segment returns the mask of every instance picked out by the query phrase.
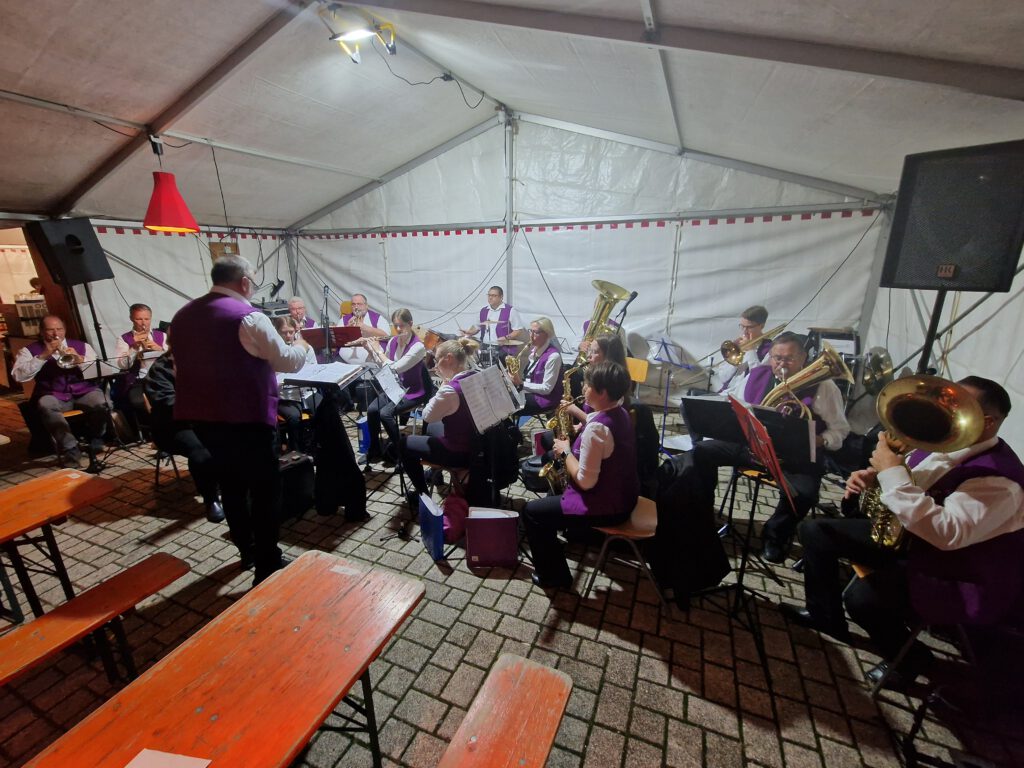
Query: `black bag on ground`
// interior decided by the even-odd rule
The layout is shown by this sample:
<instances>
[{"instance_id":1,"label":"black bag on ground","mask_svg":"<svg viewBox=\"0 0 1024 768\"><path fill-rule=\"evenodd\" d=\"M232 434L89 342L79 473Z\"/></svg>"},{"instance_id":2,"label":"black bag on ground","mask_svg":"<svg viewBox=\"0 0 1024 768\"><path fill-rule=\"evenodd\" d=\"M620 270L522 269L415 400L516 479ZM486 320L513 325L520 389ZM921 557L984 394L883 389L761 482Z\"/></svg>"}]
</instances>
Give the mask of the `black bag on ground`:
<instances>
[{"instance_id":1,"label":"black bag on ground","mask_svg":"<svg viewBox=\"0 0 1024 768\"><path fill-rule=\"evenodd\" d=\"M674 590L677 600L684 601L688 595L699 590L715 586L730 572L731 567L715 524L713 501L702 500L692 462L692 452L685 452L662 464L658 473L658 484L656 497L658 525L651 549L652 569L660 585Z\"/></svg>"},{"instance_id":2,"label":"black bag on ground","mask_svg":"<svg viewBox=\"0 0 1024 768\"><path fill-rule=\"evenodd\" d=\"M297 452L291 452L280 457L279 466L281 477L282 498L280 507L282 520L300 517L313 506L315 485L313 460L310 456Z\"/></svg>"},{"instance_id":3,"label":"black bag on ground","mask_svg":"<svg viewBox=\"0 0 1024 768\"><path fill-rule=\"evenodd\" d=\"M544 456L532 456L520 461L520 477L525 488L536 493L547 493L549 490L549 485L546 479L539 477L540 469L544 466Z\"/></svg>"}]
</instances>

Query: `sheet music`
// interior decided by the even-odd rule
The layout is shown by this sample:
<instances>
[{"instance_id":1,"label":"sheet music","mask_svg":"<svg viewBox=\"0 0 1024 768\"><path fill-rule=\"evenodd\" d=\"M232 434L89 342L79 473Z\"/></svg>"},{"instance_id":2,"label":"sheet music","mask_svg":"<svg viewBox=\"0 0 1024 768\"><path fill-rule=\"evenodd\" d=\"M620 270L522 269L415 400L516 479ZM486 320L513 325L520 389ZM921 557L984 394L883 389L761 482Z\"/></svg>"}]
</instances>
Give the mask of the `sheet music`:
<instances>
[{"instance_id":1,"label":"sheet music","mask_svg":"<svg viewBox=\"0 0 1024 768\"><path fill-rule=\"evenodd\" d=\"M362 366L336 362L324 364L308 364L295 373L285 374L280 383L303 386L321 386L327 384L343 386L360 374L362 370Z\"/></svg>"},{"instance_id":2,"label":"sheet music","mask_svg":"<svg viewBox=\"0 0 1024 768\"><path fill-rule=\"evenodd\" d=\"M161 348L161 350L144 351L141 355L142 360L151 360L156 359L162 356L165 352Z\"/></svg>"},{"instance_id":3,"label":"sheet music","mask_svg":"<svg viewBox=\"0 0 1024 768\"><path fill-rule=\"evenodd\" d=\"M490 427L498 423L516 410L515 405L497 366L491 366L474 375L460 379L461 388L478 432L482 433Z\"/></svg>"},{"instance_id":4,"label":"sheet music","mask_svg":"<svg viewBox=\"0 0 1024 768\"><path fill-rule=\"evenodd\" d=\"M392 368L388 366L382 367L373 374L381 389L391 402L396 405L404 399L406 394L406 389L402 386L397 374Z\"/></svg>"},{"instance_id":5,"label":"sheet music","mask_svg":"<svg viewBox=\"0 0 1024 768\"><path fill-rule=\"evenodd\" d=\"M89 362L84 363L79 366L84 379L91 380L103 377L117 376L126 373L126 371L104 360L97 359Z\"/></svg>"}]
</instances>

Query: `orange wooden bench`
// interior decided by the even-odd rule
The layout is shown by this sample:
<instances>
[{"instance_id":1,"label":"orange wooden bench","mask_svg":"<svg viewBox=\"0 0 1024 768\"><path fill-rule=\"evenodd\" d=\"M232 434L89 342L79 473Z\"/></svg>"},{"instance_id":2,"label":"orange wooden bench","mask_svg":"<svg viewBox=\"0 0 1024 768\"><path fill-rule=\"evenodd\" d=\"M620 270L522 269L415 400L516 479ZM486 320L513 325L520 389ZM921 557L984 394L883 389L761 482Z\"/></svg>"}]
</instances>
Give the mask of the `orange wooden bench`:
<instances>
[{"instance_id":1,"label":"orange wooden bench","mask_svg":"<svg viewBox=\"0 0 1024 768\"><path fill-rule=\"evenodd\" d=\"M109 624L117 642L122 662L129 680L137 675L120 618L140 602L187 573L190 567L182 560L166 553L156 553L81 594L31 622L16 628L0 637L0 685L4 684L90 634L94 635L108 675L113 683L119 676L103 628Z\"/></svg>"},{"instance_id":2,"label":"orange wooden bench","mask_svg":"<svg viewBox=\"0 0 1024 768\"><path fill-rule=\"evenodd\" d=\"M512 654L503 654L494 665L438 765L442 768L513 768L543 766L548 756L563 715L573 683L567 675L538 663Z\"/></svg>"}]
</instances>

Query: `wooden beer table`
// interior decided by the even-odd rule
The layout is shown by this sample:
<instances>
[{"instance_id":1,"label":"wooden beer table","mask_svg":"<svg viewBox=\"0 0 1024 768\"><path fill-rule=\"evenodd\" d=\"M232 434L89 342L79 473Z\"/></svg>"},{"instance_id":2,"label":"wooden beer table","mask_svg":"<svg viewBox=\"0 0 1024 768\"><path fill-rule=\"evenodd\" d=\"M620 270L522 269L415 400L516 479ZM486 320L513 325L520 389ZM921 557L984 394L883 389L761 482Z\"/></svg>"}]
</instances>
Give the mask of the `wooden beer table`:
<instances>
[{"instance_id":1,"label":"wooden beer table","mask_svg":"<svg viewBox=\"0 0 1024 768\"><path fill-rule=\"evenodd\" d=\"M27 764L34 768L79 765L94 768L123 768L154 764L152 751L177 756L182 765L217 768L258 768L289 765L343 698L366 721L340 730L366 730L376 766L382 765L368 668L423 596L423 583L395 573L355 564L322 552L307 552L260 584ZM354 702L346 696L357 680L362 682L362 702Z\"/></svg>"},{"instance_id":2,"label":"wooden beer table","mask_svg":"<svg viewBox=\"0 0 1024 768\"><path fill-rule=\"evenodd\" d=\"M63 469L18 484L0 491L0 544L10 559L34 615L39 618L44 612L18 548L27 545L33 545L48 558L67 598L72 599L74 593L67 571L60 554L51 524L112 494L117 486L113 481L73 469ZM15 601L12 610L20 622L20 611ZM27 534L41 528L41 537L32 537ZM46 551L41 548L40 543L45 543Z\"/></svg>"}]
</instances>

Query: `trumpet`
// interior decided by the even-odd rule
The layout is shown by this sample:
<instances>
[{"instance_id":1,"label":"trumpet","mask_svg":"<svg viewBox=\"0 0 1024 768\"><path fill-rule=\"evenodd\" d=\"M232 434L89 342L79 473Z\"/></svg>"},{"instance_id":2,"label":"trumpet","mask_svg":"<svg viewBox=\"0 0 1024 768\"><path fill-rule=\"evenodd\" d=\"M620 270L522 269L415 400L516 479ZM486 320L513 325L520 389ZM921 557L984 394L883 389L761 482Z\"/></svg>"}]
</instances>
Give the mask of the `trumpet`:
<instances>
[{"instance_id":1,"label":"trumpet","mask_svg":"<svg viewBox=\"0 0 1024 768\"><path fill-rule=\"evenodd\" d=\"M750 350L756 348L761 342L767 338L772 338L783 330L787 324L781 324L752 339L739 341L729 340L722 342L720 349L722 357L730 364L734 366L739 366L742 362L745 353Z\"/></svg>"},{"instance_id":2,"label":"trumpet","mask_svg":"<svg viewBox=\"0 0 1024 768\"><path fill-rule=\"evenodd\" d=\"M348 327L358 326L362 324L362 316L354 314L350 318L347 324Z\"/></svg>"},{"instance_id":3,"label":"trumpet","mask_svg":"<svg viewBox=\"0 0 1024 768\"><path fill-rule=\"evenodd\" d=\"M74 368L79 365L82 360L76 352L65 344L61 346L59 350L60 354L57 358L56 363L59 367L66 370Z\"/></svg>"}]
</instances>

